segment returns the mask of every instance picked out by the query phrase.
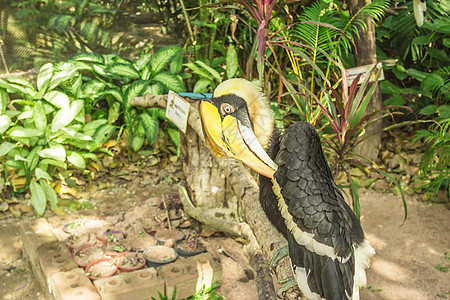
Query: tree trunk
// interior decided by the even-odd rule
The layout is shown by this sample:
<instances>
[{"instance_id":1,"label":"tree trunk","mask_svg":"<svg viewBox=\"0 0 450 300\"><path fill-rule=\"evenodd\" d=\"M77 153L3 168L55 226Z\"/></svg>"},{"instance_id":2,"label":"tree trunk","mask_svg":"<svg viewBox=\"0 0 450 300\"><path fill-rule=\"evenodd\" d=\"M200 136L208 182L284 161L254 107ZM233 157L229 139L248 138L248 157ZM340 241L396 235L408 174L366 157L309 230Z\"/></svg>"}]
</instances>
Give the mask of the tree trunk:
<instances>
[{"instance_id":1,"label":"tree trunk","mask_svg":"<svg viewBox=\"0 0 450 300\"><path fill-rule=\"evenodd\" d=\"M356 65L358 66L377 63L376 48L376 44L375 25L372 20L365 20L367 28L365 32L360 29L359 34L360 38L355 40L356 47L355 60ZM382 120L379 120L366 129L366 132L363 138L371 137L362 142L356 147L355 152L372 160L377 158L381 141L381 131L383 128L383 124ZM367 107L366 114L383 108L382 96L379 87L377 86ZM350 0L349 2L350 14L353 16L363 7L372 1L370 0Z\"/></svg>"}]
</instances>

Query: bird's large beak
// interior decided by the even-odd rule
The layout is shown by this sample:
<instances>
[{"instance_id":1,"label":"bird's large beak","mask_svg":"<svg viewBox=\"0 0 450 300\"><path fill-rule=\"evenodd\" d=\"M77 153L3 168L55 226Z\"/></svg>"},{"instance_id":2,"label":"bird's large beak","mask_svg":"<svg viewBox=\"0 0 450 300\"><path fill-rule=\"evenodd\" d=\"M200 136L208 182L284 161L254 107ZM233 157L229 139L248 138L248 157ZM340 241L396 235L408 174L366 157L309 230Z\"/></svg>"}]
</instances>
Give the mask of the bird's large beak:
<instances>
[{"instance_id":1,"label":"bird's large beak","mask_svg":"<svg viewBox=\"0 0 450 300\"><path fill-rule=\"evenodd\" d=\"M203 99L200 104L200 114L206 142L211 151L218 157L226 156L235 158L241 161L257 172L269 178L273 178L273 175L277 169L277 165L268 155L258 141L252 129L242 124L240 120L230 115L228 115L222 118L216 106L209 99Z\"/></svg>"}]
</instances>

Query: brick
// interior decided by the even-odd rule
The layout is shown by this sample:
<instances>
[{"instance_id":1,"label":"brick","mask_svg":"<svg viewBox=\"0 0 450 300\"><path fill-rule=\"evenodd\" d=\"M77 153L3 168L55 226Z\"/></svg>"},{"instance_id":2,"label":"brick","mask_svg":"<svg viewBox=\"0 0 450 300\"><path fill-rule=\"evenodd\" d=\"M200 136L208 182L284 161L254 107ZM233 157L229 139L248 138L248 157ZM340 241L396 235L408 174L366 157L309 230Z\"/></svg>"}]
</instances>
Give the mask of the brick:
<instances>
[{"instance_id":1,"label":"brick","mask_svg":"<svg viewBox=\"0 0 450 300\"><path fill-rule=\"evenodd\" d=\"M128 273L124 273L108 278L101 279L94 281L94 284L101 296L102 300L136 299L150 299L153 297L159 300L158 291L164 296L164 287L165 287L163 279L157 275L157 271L153 268L144 269Z\"/></svg>"},{"instance_id":2,"label":"brick","mask_svg":"<svg viewBox=\"0 0 450 300\"><path fill-rule=\"evenodd\" d=\"M39 256L37 252L38 248L43 245L58 242L58 240L54 234L51 225L43 218L23 222L20 226L20 232L21 238L23 245L23 251L30 261L32 265L37 265L39 262Z\"/></svg>"},{"instance_id":3,"label":"brick","mask_svg":"<svg viewBox=\"0 0 450 300\"><path fill-rule=\"evenodd\" d=\"M101 300L100 296L91 282L85 275L84 271L80 268L76 268L71 270L67 272L58 272L51 275L50 279L51 283L51 289L54 299L59 300Z\"/></svg>"},{"instance_id":4,"label":"brick","mask_svg":"<svg viewBox=\"0 0 450 300\"><path fill-rule=\"evenodd\" d=\"M193 295L205 285L209 286L217 281L221 282L222 274L221 264L209 253L205 253L187 258L180 258L173 263L162 266L157 268L158 272L164 280L166 284L166 295L170 300L176 287L176 299L182 299Z\"/></svg>"}]
</instances>

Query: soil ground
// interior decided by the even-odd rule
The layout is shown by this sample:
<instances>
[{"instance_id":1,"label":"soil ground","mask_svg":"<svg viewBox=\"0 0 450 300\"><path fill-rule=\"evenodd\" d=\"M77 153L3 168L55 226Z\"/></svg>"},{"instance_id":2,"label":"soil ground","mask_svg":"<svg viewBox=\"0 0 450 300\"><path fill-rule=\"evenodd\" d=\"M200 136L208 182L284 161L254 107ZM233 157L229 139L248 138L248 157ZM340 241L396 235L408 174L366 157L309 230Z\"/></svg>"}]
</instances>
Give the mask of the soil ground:
<instances>
[{"instance_id":1,"label":"soil ground","mask_svg":"<svg viewBox=\"0 0 450 300\"><path fill-rule=\"evenodd\" d=\"M372 268L367 272L368 280L368 287L361 291L361 299L450 299L450 283L448 269L450 262L447 255L450 251L450 229L448 225L450 218L450 211L447 204L435 204L420 202L416 198L408 197L408 219L402 226L404 213L400 197L390 194L380 194L369 191L361 195L362 223L368 239L378 252L372 260ZM21 253L21 242L19 236L19 225L23 218L9 218L0 222L0 299L44 299L43 294ZM218 255L217 249L223 247L234 259L222 254L223 284L218 293L229 299L251 300L257 298L249 264L243 254L243 246L230 237L218 237L207 248ZM127 210L152 195L152 191L147 188L145 194L138 191L133 195L116 197L110 191L100 192L92 197L97 210L106 212ZM155 194L161 190L155 188ZM128 190L122 185L123 190Z\"/></svg>"}]
</instances>

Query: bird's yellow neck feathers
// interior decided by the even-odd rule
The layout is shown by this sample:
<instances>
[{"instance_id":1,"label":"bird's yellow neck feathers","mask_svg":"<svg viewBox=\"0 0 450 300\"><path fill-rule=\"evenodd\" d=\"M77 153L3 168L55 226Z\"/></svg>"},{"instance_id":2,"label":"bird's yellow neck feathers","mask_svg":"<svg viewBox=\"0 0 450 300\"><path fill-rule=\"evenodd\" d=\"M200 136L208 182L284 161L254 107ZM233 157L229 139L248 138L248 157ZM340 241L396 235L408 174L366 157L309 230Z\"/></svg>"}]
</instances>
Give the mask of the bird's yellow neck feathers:
<instances>
[{"instance_id":1,"label":"bird's yellow neck feathers","mask_svg":"<svg viewBox=\"0 0 450 300\"><path fill-rule=\"evenodd\" d=\"M237 95L246 101L249 112L250 118L253 124L255 134L260 144L265 148L267 148L274 126L274 117L268 98L258 86L244 79L232 79L225 81L218 85L214 92L214 97L216 98L224 95L231 94Z\"/></svg>"}]
</instances>

